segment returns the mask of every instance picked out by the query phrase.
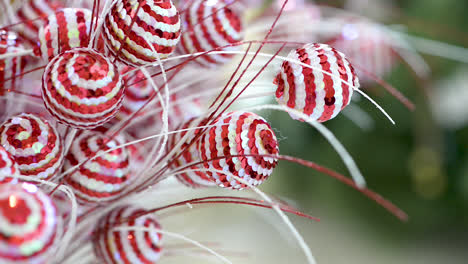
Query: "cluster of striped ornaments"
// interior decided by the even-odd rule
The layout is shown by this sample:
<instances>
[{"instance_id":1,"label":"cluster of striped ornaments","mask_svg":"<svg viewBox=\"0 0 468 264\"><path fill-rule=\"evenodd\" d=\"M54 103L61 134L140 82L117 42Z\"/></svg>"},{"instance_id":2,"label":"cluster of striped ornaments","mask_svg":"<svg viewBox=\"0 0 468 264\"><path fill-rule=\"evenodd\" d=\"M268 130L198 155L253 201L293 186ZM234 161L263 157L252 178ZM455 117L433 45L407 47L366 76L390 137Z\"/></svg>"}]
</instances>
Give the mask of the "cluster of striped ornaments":
<instances>
[{"instance_id":1,"label":"cluster of striped ornaments","mask_svg":"<svg viewBox=\"0 0 468 264\"><path fill-rule=\"evenodd\" d=\"M162 250L162 235L156 231L162 229L156 218L150 214L146 214L146 210L131 206L125 206L114 209L100 220L95 230L95 236L93 240L93 247L96 255L102 263L130 264L139 263L157 263L161 256ZM125 230L125 229L135 228L135 230ZM154 229L155 231L147 229Z\"/></svg>"},{"instance_id":2,"label":"cluster of striped ornaments","mask_svg":"<svg viewBox=\"0 0 468 264\"><path fill-rule=\"evenodd\" d=\"M170 165L174 172L176 172L175 176L177 180L186 186L196 188L213 186L216 184L206 172L200 170L203 166L201 165L188 167L184 170L194 170L181 173L177 173L177 170L183 170L188 165L192 163L201 161L200 155L198 149L198 141L192 142L201 129L191 130L187 131L186 129L202 126L203 122L196 118L192 118L192 119L180 125L176 130L185 130L180 133L176 133L169 138L168 145L168 152L179 149L181 151L177 151L173 154L175 158ZM182 143L178 148L176 146L182 142Z\"/></svg>"},{"instance_id":3,"label":"cluster of striped ornaments","mask_svg":"<svg viewBox=\"0 0 468 264\"><path fill-rule=\"evenodd\" d=\"M0 59L0 96L5 94L5 91L9 89L14 89L18 78L17 77L22 71L24 69L25 63L24 57L12 57ZM16 34L13 32L2 30L0 30L0 55L17 52L24 49L22 43Z\"/></svg>"},{"instance_id":4,"label":"cluster of striped ornaments","mask_svg":"<svg viewBox=\"0 0 468 264\"><path fill-rule=\"evenodd\" d=\"M194 0L183 16L184 28L181 40L181 45L183 53L190 54L199 52L201 53L213 50L219 48L220 51L226 51L239 50L238 46L229 46L243 40L243 29L240 16L236 12L238 11L229 8L226 4L221 1L203 0ZM200 64L206 66L211 67L228 62L235 55L231 54L212 54L199 57L196 61Z\"/></svg>"},{"instance_id":5,"label":"cluster of striped ornaments","mask_svg":"<svg viewBox=\"0 0 468 264\"><path fill-rule=\"evenodd\" d=\"M59 135L54 127L52 126L44 119L32 114L22 114L11 117L0 126L0 143L14 158L22 175L47 180L57 174L63 163L64 154L63 145Z\"/></svg>"},{"instance_id":6,"label":"cluster of striped ornaments","mask_svg":"<svg viewBox=\"0 0 468 264\"><path fill-rule=\"evenodd\" d=\"M74 191L78 200L84 204L109 202L119 197L124 193L125 189L131 182L134 175L130 168L130 154L128 148L121 148L111 151L92 160L89 159L96 156L100 151L105 152L115 147L126 143L125 139L120 134L111 140L102 133L95 131L84 131L77 136L73 142L67 155L64 167L65 171L72 169L77 165L86 162L66 177L65 181Z\"/></svg>"},{"instance_id":7,"label":"cluster of striped ornaments","mask_svg":"<svg viewBox=\"0 0 468 264\"><path fill-rule=\"evenodd\" d=\"M121 61L129 65L140 66L157 62L158 56L162 59L168 57L174 50L180 39L181 27L180 19L178 11L172 1L168 0L148 0L144 1L134 0L116 0L110 11L105 18L104 25L103 35L107 47L111 53ZM137 19L133 19L135 15Z\"/></svg>"},{"instance_id":8,"label":"cluster of striped ornaments","mask_svg":"<svg viewBox=\"0 0 468 264\"><path fill-rule=\"evenodd\" d=\"M279 104L298 111L304 114L313 120L324 122L333 118L350 103L353 91L353 89L359 89L359 81L357 76L353 67L344 54L325 44L307 44L301 48L291 51L286 58L292 61L285 60L282 64L279 72L274 81L277 86L276 95L276 99ZM293 119L300 119L296 115L290 114Z\"/></svg>"},{"instance_id":9,"label":"cluster of striped ornaments","mask_svg":"<svg viewBox=\"0 0 468 264\"><path fill-rule=\"evenodd\" d=\"M18 166L16 162L9 152L7 152L1 145L0 147L0 183L10 182L13 181L15 176L19 176L19 170Z\"/></svg>"},{"instance_id":10,"label":"cluster of striped ornaments","mask_svg":"<svg viewBox=\"0 0 468 264\"><path fill-rule=\"evenodd\" d=\"M396 53L391 44L395 42L387 33L382 26L377 25L370 22L362 21L351 23L345 23L342 28L341 34L335 39L330 42L332 46L344 53L353 63L356 67L365 69L373 74L378 78L382 78L392 71L396 63ZM359 69L355 72L360 76L360 82L366 84L373 83L373 79L369 78L368 74L362 73Z\"/></svg>"},{"instance_id":11,"label":"cluster of striped ornaments","mask_svg":"<svg viewBox=\"0 0 468 264\"><path fill-rule=\"evenodd\" d=\"M44 71L42 83L42 97L46 107L53 116L59 121L72 127L84 129L90 129L105 123L113 117L121 106L121 102L124 96L124 88L121 76L118 71L117 66L102 54L88 49L77 48L65 52L51 60Z\"/></svg>"},{"instance_id":12,"label":"cluster of striped ornaments","mask_svg":"<svg viewBox=\"0 0 468 264\"><path fill-rule=\"evenodd\" d=\"M63 7L63 2L58 0L27 0L23 2L16 14L20 21L25 21L19 28L19 34L31 47L35 47L39 30L42 25L47 19L48 16L54 13L59 9Z\"/></svg>"},{"instance_id":13,"label":"cluster of striped ornaments","mask_svg":"<svg viewBox=\"0 0 468 264\"><path fill-rule=\"evenodd\" d=\"M216 121L213 127L208 129L203 135L198 143L199 154L203 163L204 168L211 170L225 171L229 173L215 172L207 171L206 173L218 186L235 189L241 189L249 186L245 183L231 176L233 175L253 186L257 186L266 180L272 173L277 164L277 158L271 156L279 155L279 148L276 136L270 125L266 120L254 113L239 111L225 114Z\"/></svg>"},{"instance_id":14,"label":"cluster of striped ornaments","mask_svg":"<svg viewBox=\"0 0 468 264\"><path fill-rule=\"evenodd\" d=\"M82 8L64 8L49 16L46 23L40 28L38 35L38 46L35 50L35 55L42 57L43 60L47 61L51 60L60 53L76 48L80 48L88 47L90 39L89 33L90 33L92 11Z\"/></svg>"},{"instance_id":15,"label":"cluster of striped ornaments","mask_svg":"<svg viewBox=\"0 0 468 264\"><path fill-rule=\"evenodd\" d=\"M58 238L61 234L61 226L57 216L55 207L49 196L44 193L34 185L26 183L16 184L5 183L0 185L0 262L5 264L16 263L50 263L54 249L57 245Z\"/></svg>"}]
</instances>

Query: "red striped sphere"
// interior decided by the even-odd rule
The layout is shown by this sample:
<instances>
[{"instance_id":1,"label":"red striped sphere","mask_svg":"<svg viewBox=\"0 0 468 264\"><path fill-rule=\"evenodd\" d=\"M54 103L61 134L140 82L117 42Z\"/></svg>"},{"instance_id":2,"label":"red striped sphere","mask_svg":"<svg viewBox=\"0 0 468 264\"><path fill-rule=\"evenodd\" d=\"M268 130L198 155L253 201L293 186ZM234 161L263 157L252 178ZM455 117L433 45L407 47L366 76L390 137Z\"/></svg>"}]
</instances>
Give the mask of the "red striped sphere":
<instances>
[{"instance_id":1,"label":"red striped sphere","mask_svg":"<svg viewBox=\"0 0 468 264\"><path fill-rule=\"evenodd\" d=\"M183 16L184 22L184 32L181 39L181 45L184 52L188 54L210 51L217 48L224 47L219 50L227 51L238 50L238 47L225 47L243 40L243 29L240 17L235 11L226 6L222 1L204 0L195 0L189 7ZM214 66L228 62L234 55L232 54L212 54L199 57L196 61L202 65L214 67Z\"/></svg>"},{"instance_id":2,"label":"red striped sphere","mask_svg":"<svg viewBox=\"0 0 468 264\"><path fill-rule=\"evenodd\" d=\"M161 226L155 217L150 214L142 215L147 212L143 209L127 206L114 209L99 221L95 233L93 244L94 251L101 263L112 264L158 263L162 252L162 236L159 232L144 230L136 230L141 228L161 230ZM116 228L138 228L135 230L116 230ZM139 217L136 216L143 215Z\"/></svg>"},{"instance_id":3,"label":"red striped sphere","mask_svg":"<svg viewBox=\"0 0 468 264\"><path fill-rule=\"evenodd\" d=\"M119 109L124 95L124 88L121 77L115 64L105 57L97 52L80 48L67 51L50 61L45 70L42 81L42 97L46 107L49 111L58 121L75 128L90 129L99 126L111 119Z\"/></svg>"},{"instance_id":4,"label":"red striped sphere","mask_svg":"<svg viewBox=\"0 0 468 264\"><path fill-rule=\"evenodd\" d=\"M108 202L122 195L131 181L133 175L129 165L130 157L129 152L127 148L119 148L97 158L87 162L74 171L73 173L67 176L65 182L73 189L78 200L83 204L90 203L101 203ZM104 134L94 131L85 131L76 137L71 146L64 165L64 170L66 171L96 155L100 151L104 152L122 144L126 143L122 136L118 136L110 141Z\"/></svg>"},{"instance_id":5,"label":"red striped sphere","mask_svg":"<svg viewBox=\"0 0 468 264\"><path fill-rule=\"evenodd\" d=\"M359 80L352 65L346 58L344 54L325 44L308 44L303 47L290 52L287 58L292 60L297 61L310 67L288 61L284 61L279 72L274 81L277 86L276 95L276 99L278 103L301 112L314 120L322 122L332 119L345 107L350 103L353 89L349 84L353 85L355 89L359 88ZM296 115L291 115L292 118L298 119Z\"/></svg>"},{"instance_id":6,"label":"red striped sphere","mask_svg":"<svg viewBox=\"0 0 468 264\"><path fill-rule=\"evenodd\" d=\"M333 46L346 54L356 67L360 67L380 78L391 72L395 65L396 61L396 53L391 45L395 42L387 33L383 27L366 21L358 21L344 24L340 35L335 38L331 43ZM368 76L368 75L357 70L361 83L372 83L374 80Z\"/></svg>"},{"instance_id":7,"label":"red striped sphere","mask_svg":"<svg viewBox=\"0 0 468 264\"><path fill-rule=\"evenodd\" d=\"M0 144L13 156L19 167L20 173L25 176L29 176L47 180L54 176L60 169L63 163L63 145L59 135L54 127L50 125L47 121L33 114L20 114L9 119L0 126Z\"/></svg>"},{"instance_id":8,"label":"red striped sphere","mask_svg":"<svg viewBox=\"0 0 468 264\"><path fill-rule=\"evenodd\" d=\"M255 187L260 184L270 176L277 163L277 158L256 156L254 155L275 155L279 154L278 142L274 132L268 122L261 117L253 113L239 111L226 114L216 121L215 127L208 129L199 142L199 152L205 168L230 172L232 174L244 180ZM206 172L219 186L235 189L241 189L248 186L229 175L217 172Z\"/></svg>"},{"instance_id":9,"label":"red striped sphere","mask_svg":"<svg viewBox=\"0 0 468 264\"><path fill-rule=\"evenodd\" d=\"M181 140L188 134L187 138L179 148L178 146L179 151L174 152L174 157L176 157L171 165L171 169L175 170L183 168L192 163L201 161L201 160L197 145L198 140L190 145L190 144L200 130L201 129L191 130L173 134L168 141L168 151L172 151ZM175 174L176 179L183 184L189 187L197 188L213 186L216 184L207 173L203 171L194 171ZM194 118L180 125L176 130L184 130L188 128L192 128L202 126L203 122L196 118ZM187 169L192 169L196 170L204 167L201 165L185 168Z\"/></svg>"},{"instance_id":10,"label":"red striped sphere","mask_svg":"<svg viewBox=\"0 0 468 264\"><path fill-rule=\"evenodd\" d=\"M7 152L1 145L0 147L0 183L10 182L12 181L14 176L19 176L19 170L18 166L16 162L9 152Z\"/></svg>"},{"instance_id":11,"label":"red striped sphere","mask_svg":"<svg viewBox=\"0 0 468 264\"><path fill-rule=\"evenodd\" d=\"M116 118L120 120L124 120L136 112L150 99L154 96L156 92L151 84L147 79L143 72L139 70L133 71L135 68L127 66L123 68L122 73L124 82L126 86L125 93L125 97L123 101L122 106L116 115ZM146 108L139 112L137 116L144 116L150 109L150 107L144 107ZM153 100L156 101L157 99Z\"/></svg>"},{"instance_id":12,"label":"red striped sphere","mask_svg":"<svg viewBox=\"0 0 468 264\"><path fill-rule=\"evenodd\" d=\"M125 63L130 65L139 66L157 62L157 57L159 53L160 58L166 58L173 52L179 40L181 30L179 13L173 3L169 0L148 0L144 1L138 0L117 0L106 17L104 23L104 38L109 51L120 60Z\"/></svg>"},{"instance_id":13,"label":"red striped sphere","mask_svg":"<svg viewBox=\"0 0 468 264\"><path fill-rule=\"evenodd\" d=\"M38 36L39 44L35 52L37 55L48 61L50 60L59 54L74 48L88 47L90 39L89 35L90 31L92 13L90 10L81 8L65 8L49 16L47 21L44 26L40 28Z\"/></svg>"},{"instance_id":14,"label":"red striped sphere","mask_svg":"<svg viewBox=\"0 0 468 264\"><path fill-rule=\"evenodd\" d=\"M0 59L0 97L7 90L15 88L18 79L17 75L21 73L25 65L25 61L23 57L8 57L10 58ZM25 49L24 48L21 42L16 34L8 31L0 30L0 55L12 53Z\"/></svg>"},{"instance_id":15,"label":"red striped sphere","mask_svg":"<svg viewBox=\"0 0 468 264\"><path fill-rule=\"evenodd\" d=\"M17 16L23 23L19 27L19 32L20 36L28 42L32 46L36 46L38 33L40 28L43 23L47 21L47 17L52 14L59 9L63 7L63 3L61 1L41 0L27 0L22 4L20 8L17 12Z\"/></svg>"},{"instance_id":16,"label":"red striped sphere","mask_svg":"<svg viewBox=\"0 0 468 264\"><path fill-rule=\"evenodd\" d=\"M13 184L0 184L0 262L5 264L14 263L49 263L53 253L57 245L56 243L61 233L55 207L49 196L44 193L35 186L27 183Z\"/></svg>"}]
</instances>

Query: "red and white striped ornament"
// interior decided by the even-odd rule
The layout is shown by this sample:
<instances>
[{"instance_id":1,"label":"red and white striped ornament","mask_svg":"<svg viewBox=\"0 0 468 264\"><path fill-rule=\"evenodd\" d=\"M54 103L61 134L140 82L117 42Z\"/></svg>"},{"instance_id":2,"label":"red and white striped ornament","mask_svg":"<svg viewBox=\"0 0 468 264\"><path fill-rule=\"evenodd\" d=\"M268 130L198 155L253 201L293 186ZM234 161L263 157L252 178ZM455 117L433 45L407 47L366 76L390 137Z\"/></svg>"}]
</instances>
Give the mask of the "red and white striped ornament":
<instances>
[{"instance_id":1,"label":"red and white striped ornament","mask_svg":"<svg viewBox=\"0 0 468 264\"><path fill-rule=\"evenodd\" d=\"M124 94L124 88L121 77L115 64L101 54L91 50L81 48L77 48L68 51L52 59L47 66L43 75L42 90L42 97L46 107L52 115L60 121L72 127L84 129L90 129L96 127L105 123L113 117L120 107Z\"/></svg>"},{"instance_id":2,"label":"red and white striped ornament","mask_svg":"<svg viewBox=\"0 0 468 264\"><path fill-rule=\"evenodd\" d=\"M77 198L82 204L91 203L101 203L108 202L117 198L122 195L134 176L130 168L130 156L128 148L119 148L87 162L74 171L72 174L66 176L65 181L74 191ZM95 156L99 151L103 152L120 145L126 143L123 136L119 135L110 141L103 133L95 131L84 131L78 135L72 143L64 165L64 170L66 171L86 160Z\"/></svg>"},{"instance_id":3,"label":"red and white striped ornament","mask_svg":"<svg viewBox=\"0 0 468 264\"><path fill-rule=\"evenodd\" d=\"M116 115L116 118L120 120L124 120L140 109L149 99L153 97L156 92L153 87L147 79L143 72L132 67L127 66L122 69L121 73L123 76L123 80L126 86L125 91L125 97L123 100L122 106ZM151 107L147 107L139 112L137 116L140 117L145 115ZM134 72L131 71L135 70Z\"/></svg>"},{"instance_id":4,"label":"red and white striped ornament","mask_svg":"<svg viewBox=\"0 0 468 264\"><path fill-rule=\"evenodd\" d=\"M49 16L46 23L40 29L38 35L38 46L35 50L35 54L43 59L48 61L50 60L59 54L74 48L80 48L88 47L90 39L89 35L90 31L92 13L90 10L82 8L64 8Z\"/></svg>"},{"instance_id":5,"label":"red and white striped ornament","mask_svg":"<svg viewBox=\"0 0 468 264\"><path fill-rule=\"evenodd\" d=\"M115 208L100 220L94 232L95 236L93 242L93 247L96 254L101 263L114 264L154 263L157 263L161 256L162 250L162 235L156 231L140 230L117 230L114 228L146 228L160 230L161 226L154 215L146 214L146 210L131 206ZM136 217L140 215L144 216Z\"/></svg>"},{"instance_id":6,"label":"red and white striped ornament","mask_svg":"<svg viewBox=\"0 0 468 264\"><path fill-rule=\"evenodd\" d=\"M276 100L280 104L303 113L312 119L322 122L332 119L343 109L350 103L353 89L349 84L353 85L355 90L359 88L359 81L357 76L353 67L344 54L325 44L307 44L301 48L291 51L287 57L290 59L312 67L312 68L296 63L285 61L282 63L281 68L274 81L277 86L276 95ZM292 113L291 117L295 119L300 119Z\"/></svg>"},{"instance_id":7,"label":"red and white striped ornament","mask_svg":"<svg viewBox=\"0 0 468 264\"><path fill-rule=\"evenodd\" d=\"M10 118L0 126L0 143L14 158L18 165L21 174L25 176L29 176L45 180L49 179L56 174L63 164L64 151L62 142L56 129L52 126L44 119L32 114L21 114Z\"/></svg>"},{"instance_id":8,"label":"red and white striped ornament","mask_svg":"<svg viewBox=\"0 0 468 264\"><path fill-rule=\"evenodd\" d=\"M201 159L198 148L197 141L190 145L195 136L201 129L186 131L174 134L169 138L168 145L168 151L173 150L180 141L188 134L187 138L179 148L181 150L174 153L174 157L178 156L171 164L171 169L175 170L184 168L187 165L192 163L201 161ZM207 173L203 171L192 171L178 174L175 175L176 179L183 184L189 187L196 188L215 186L215 183ZM176 130L182 130L195 127L200 127L203 123L200 119L194 118L180 125ZM186 169L192 169L196 170L202 168L202 165L197 165ZM182 150L186 150L181 154Z\"/></svg>"},{"instance_id":9,"label":"red and white striped ornament","mask_svg":"<svg viewBox=\"0 0 468 264\"><path fill-rule=\"evenodd\" d=\"M103 35L107 46L110 52L120 60L125 63L130 65L139 66L157 62L158 53L161 59L168 57L174 50L179 41L181 28L179 14L174 4L169 0L148 0L144 1L134 0L117 0L111 8L104 21L104 31Z\"/></svg>"},{"instance_id":10,"label":"red and white striped ornament","mask_svg":"<svg viewBox=\"0 0 468 264\"><path fill-rule=\"evenodd\" d=\"M25 62L24 57L8 57L10 58L0 59L0 95L4 94L6 90L13 89L16 87L16 83L18 79L17 75L20 75L25 66ZM4 54L14 53L19 51L24 50L22 43L16 34L12 32L8 31L0 30L0 56Z\"/></svg>"},{"instance_id":11,"label":"red and white striped ornament","mask_svg":"<svg viewBox=\"0 0 468 264\"><path fill-rule=\"evenodd\" d=\"M19 170L18 166L16 162L9 152L7 152L1 145L0 148L0 183L11 182L14 178L12 177L19 176Z\"/></svg>"},{"instance_id":12,"label":"red and white striped ornament","mask_svg":"<svg viewBox=\"0 0 468 264\"><path fill-rule=\"evenodd\" d=\"M56 209L49 196L44 193L34 185L26 183L12 184L9 183L0 185L0 262L5 264L14 263L37 263L44 264L50 261L57 245L58 239L61 234L61 230L56 213Z\"/></svg>"},{"instance_id":13,"label":"red and white striped ornament","mask_svg":"<svg viewBox=\"0 0 468 264\"><path fill-rule=\"evenodd\" d=\"M254 186L259 185L270 176L277 163L277 159L272 157L262 157L254 155L275 155L279 154L278 142L274 132L269 124L266 120L254 113L239 111L235 111L224 115L214 123L215 126L206 131L199 142L199 152L205 168L229 172ZM227 174L216 172L217 173L206 172L219 186L235 189L241 189L248 186Z\"/></svg>"},{"instance_id":14,"label":"red and white striped ornament","mask_svg":"<svg viewBox=\"0 0 468 264\"><path fill-rule=\"evenodd\" d=\"M239 46L228 46L243 40L243 28L240 16L237 11L227 7L223 1L214 0L195 0L189 7L183 16L184 28L181 40L181 45L184 53L190 54L200 52L206 52L218 48L225 47L219 50L227 51L239 50ZM196 61L202 65L214 67L214 66L228 62L235 55L231 54L212 54L199 57Z\"/></svg>"},{"instance_id":15,"label":"red and white striped ornament","mask_svg":"<svg viewBox=\"0 0 468 264\"><path fill-rule=\"evenodd\" d=\"M17 17L23 22L19 28L19 32L20 36L32 46L36 46L38 33L40 28L44 22L46 22L48 16L54 13L59 9L63 7L63 3L61 1L45 0L27 0L22 4L20 8L17 12Z\"/></svg>"},{"instance_id":16,"label":"red and white striped ornament","mask_svg":"<svg viewBox=\"0 0 468 264\"><path fill-rule=\"evenodd\" d=\"M344 53L353 63L355 65L373 74L379 78L383 78L392 71L396 63L396 53L391 44L394 43L383 27L366 21L357 21L353 22L348 19L348 23L344 22L341 34L329 43ZM361 83L369 84L375 81L367 75L358 70L357 70Z\"/></svg>"}]
</instances>

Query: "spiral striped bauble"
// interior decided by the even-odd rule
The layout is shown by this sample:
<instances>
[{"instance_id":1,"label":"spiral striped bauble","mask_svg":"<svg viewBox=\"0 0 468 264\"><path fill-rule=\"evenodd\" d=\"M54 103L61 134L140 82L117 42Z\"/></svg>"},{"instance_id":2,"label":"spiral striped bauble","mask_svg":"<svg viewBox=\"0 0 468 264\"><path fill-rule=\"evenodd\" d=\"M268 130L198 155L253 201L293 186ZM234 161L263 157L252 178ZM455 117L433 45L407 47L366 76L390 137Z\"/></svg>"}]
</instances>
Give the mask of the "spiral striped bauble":
<instances>
[{"instance_id":1,"label":"spiral striped bauble","mask_svg":"<svg viewBox=\"0 0 468 264\"><path fill-rule=\"evenodd\" d=\"M21 183L15 184L8 183L4 184L0 184L0 262L5 264L16 263L37 263L44 264L49 262L56 247L58 239L61 234L61 230L56 213L56 209L49 196L44 193L34 185L26 183Z\"/></svg>"},{"instance_id":2,"label":"spiral striped bauble","mask_svg":"<svg viewBox=\"0 0 468 264\"><path fill-rule=\"evenodd\" d=\"M103 35L109 51L121 61L130 65L139 66L157 62L157 57L159 53L160 58L167 58L174 50L179 41L181 28L179 14L174 4L169 0L116 0L104 21Z\"/></svg>"},{"instance_id":3,"label":"spiral striped bauble","mask_svg":"<svg viewBox=\"0 0 468 264\"><path fill-rule=\"evenodd\" d=\"M22 175L29 176L45 180L49 179L59 171L63 163L63 145L59 135L55 128L44 119L32 114L20 114L10 118L0 126L0 143L14 158Z\"/></svg>"},{"instance_id":4,"label":"spiral striped bauble","mask_svg":"<svg viewBox=\"0 0 468 264\"><path fill-rule=\"evenodd\" d=\"M15 176L19 176L19 170L18 166L16 162L9 152L7 152L1 145L0 147L0 183L11 182L14 178Z\"/></svg>"},{"instance_id":5,"label":"spiral striped bauble","mask_svg":"<svg viewBox=\"0 0 468 264\"><path fill-rule=\"evenodd\" d=\"M75 170L71 174L66 176L65 181L74 191L77 198L82 204L93 203L103 203L111 201L121 196L131 181L133 176L130 166L130 156L128 148L119 148L87 162ZM66 157L64 169L66 171L87 160L96 156L100 151L104 152L122 144L126 143L122 135L117 136L111 140L102 133L95 131L84 131L78 135L72 143L69 152Z\"/></svg>"},{"instance_id":6,"label":"spiral striped bauble","mask_svg":"<svg viewBox=\"0 0 468 264\"><path fill-rule=\"evenodd\" d=\"M202 0L194 0L183 16L184 28L181 40L181 44L183 52L189 54L211 51L217 48L221 51L226 51L239 50L238 46L228 46L243 40L243 29L240 17L236 12L228 7L222 1ZM228 62L235 55L231 54L211 54L199 57L196 61L202 65L211 67Z\"/></svg>"},{"instance_id":7,"label":"spiral striped bauble","mask_svg":"<svg viewBox=\"0 0 468 264\"><path fill-rule=\"evenodd\" d=\"M248 186L231 176L233 175L239 177L251 185L256 186L260 184L270 176L277 163L277 158L271 156L278 155L279 151L278 142L274 132L269 124L266 120L254 113L239 111L225 114L214 123L214 126L206 131L199 142L199 152L203 165L206 169L230 172L230 174L225 174L221 172L205 172L220 186L235 189L241 189Z\"/></svg>"},{"instance_id":8,"label":"spiral striped bauble","mask_svg":"<svg viewBox=\"0 0 468 264\"><path fill-rule=\"evenodd\" d=\"M82 8L64 8L49 16L46 23L40 29L38 35L39 40L37 50L36 48L35 53L47 62L59 54L74 48L88 47L90 39L89 35L90 31L92 13L90 10Z\"/></svg>"},{"instance_id":9,"label":"spiral striped bauble","mask_svg":"<svg viewBox=\"0 0 468 264\"><path fill-rule=\"evenodd\" d=\"M0 59L0 96L4 94L6 90L13 89L17 86L17 82L19 78L17 76L21 74L22 70L24 69L25 63L24 57L10 57L8 58ZM0 55L14 53L19 51L24 50L22 43L16 34L10 31L0 30Z\"/></svg>"},{"instance_id":10,"label":"spiral striped bauble","mask_svg":"<svg viewBox=\"0 0 468 264\"><path fill-rule=\"evenodd\" d=\"M289 53L288 58L294 62L286 60L282 63L281 68L274 81L277 86L276 95L276 99L279 104L298 111L306 115L313 120L323 122L333 118L350 103L353 89L359 88L359 81L357 76L353 67L344 54L325 44L307 44L301 48L293 50ZM292 118L299 119L296 115L290 114Z\"/></svg>"},{"instance_id":11,"label":"spiral striped bauble","mask_svg":"<svg viewBox=\"0 0 468 264\"><path fill-rule=\"evenodd\" d=\"M176 173L175 176L177 180L188 187L197 188L213 186L216 184L207 173L203 171L195 171L204 167L201 164L196 166L185 168L188 164L201 161L197 142L199 141L192 142L201 129L184 131L173 134L168 141L168 153L173 152L174 159L170 165L171 168L174 172L180 169L185 170L196 170L182 173ZM197 118L192 118L192 119L180 125L175 131L191 128L202 126L203 122ZM175 148L184 138L188 134L187 138L183 142L177 149ZM175 149L179 151L171 152Z\"/></svg>"},{"instance_id":12,"label":"spiral striped bauble","mask_svg":"<svg viewBox=\"0 0 468 264\"><path fill-rule=\"evenodd\" d=\"M59 9L63 7L63 2L59 1L49 0L26 0L20 7L17 12L17 16L22 22L19 27L19 33L22 38L29 43L32 47L36 46L37 42L37 38L39 30L43 23L47 21L47 17L52 14Z\"/></svg>"},{"instance_id":13,"label":"spiral striped bauble","mask_svg":"<svg viewBox=\"0 0 468 264\"><path fill-rule=\"evenodd\" d=\"M125 97L123 100L122 106L116 115L116 119L123 120L129 117L134 113L144 106L146 102L154 96L156 92L154 88L151 84L147 79L143 72L132 67L126 66L120 71L123 76L123 80L126 86L125 91ZM151 107L146 107L136 115L138 116L144 116L148 111Z\"/></svg>"},{"instance_id":14,"label":"spiral striped bauble","mask_svg":"<svg viewBox=\"0 0 468 264\"><path fill-rule=\"evenodd\" d=\"M383 27L366 21L361 21L351 22L347 20L348 22L344 24L340 35L330 42L335 48L343 52L353 63L356 67L363 68L364 70L373 74L379 78L384 78L386 74L390 73L396 64L396 53L391 44L396 42L387 33ZM366 74L357 69L357 72L361 83L371 84L375 81Z\"/></svg>"},{"instance_id":15,"label":"spiral striped bauble","mask_svg":"<svg viewBox=\"0 0 468 264\"><path fill-rule=\"evenodd\" d=\"M156 232L162 228L154 215L146 214L146 210L131 206L125 206L114 209L101 219L94 231L93 247L96 255L101 263L112 264L158 263L162 252L162 235ZM147 230L138 230L138 228L145 229L155 229L156 231ZM134 230L123 230L126 228L137 228Z\"/></svg>"},{"instance_id":16,"label":"spiral striped bauble","mask_svg":"<svg viewBox=\"0 0 468 264\"><path fill-rule=\"evenodd\" d=\"M65 52L51 60L48 64L43 75L42 84L42 97L46 107L53 116L60 122L72 127L84 129L90 129L103 124L112 118L120 107L124 94L124 88L121 77L115 64L98 52L82 48L77 48Z\"/></svg>"}]
</instances>

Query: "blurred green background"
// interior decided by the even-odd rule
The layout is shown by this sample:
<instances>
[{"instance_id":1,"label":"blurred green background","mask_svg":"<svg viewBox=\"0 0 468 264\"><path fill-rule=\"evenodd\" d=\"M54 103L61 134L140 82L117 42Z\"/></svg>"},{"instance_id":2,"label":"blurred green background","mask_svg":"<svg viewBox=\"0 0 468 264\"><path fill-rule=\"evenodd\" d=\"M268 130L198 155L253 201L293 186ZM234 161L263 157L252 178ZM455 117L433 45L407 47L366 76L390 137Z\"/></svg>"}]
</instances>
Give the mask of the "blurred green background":
<instances>
[{"instance_id":1,"label":"blurred green background","mask_svg":"<svg viewBox=\"0 0 468 264\"><path fill-rule=\"evenodd\" d=\"M405 65L401 64L386 79L416 103L416 110L412 113L377 86L370 92L396 121L397 125L393 127L370 103L363 101L359 102L360 107L371 115L375 122L374 130L363 131L342 115L326 123L327 127L334 132L355 159L367 180L369 187L392 201L408 213L410 218L407 223L402 223L356 191L324 175L291 163L281 162L275 176L276 180L266 183L264 189L295 201L307 212L322 218L324 228L341 230L334 240L323 237L334 232L323 231L318 239L311 231L310 240L314 251L322 256L320 248L328 249L321 263L341 263L334 260L347 260L353 263L433 263L446 259L448 263L468 263L468 123L452 127L442 126L434 116L437 104L449 103L434 97L434 90L445 88L438 85L441 80L461 86L460 90L468 90L468 82L455 83L452 79L454 74L467 66L446 59L424 55L432 70L431 80L424 83L418 82ZM463 47L468 47L468 0L402 0L393 2L395 9L385 23L405 25L409 33ZM281 124L281 149L283 154L290 154L319 163L347 175L347 170L329 143L311 127L292 120L284 113L272 113L274 125ZM362 251L355 256L331 257L343 253L342 248L347 248L340 241L363 244ZM381 251L382 260L358 257L374 250ZM345 1L315 1L319 3L342 7ZM468 117L468 101L463 114ZM387 257L395 262L384 262ZM328 244L320 243L322 237ZM459 100L468 100L460 96Z\"/></svg>"}]
</instances>

